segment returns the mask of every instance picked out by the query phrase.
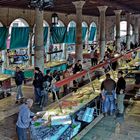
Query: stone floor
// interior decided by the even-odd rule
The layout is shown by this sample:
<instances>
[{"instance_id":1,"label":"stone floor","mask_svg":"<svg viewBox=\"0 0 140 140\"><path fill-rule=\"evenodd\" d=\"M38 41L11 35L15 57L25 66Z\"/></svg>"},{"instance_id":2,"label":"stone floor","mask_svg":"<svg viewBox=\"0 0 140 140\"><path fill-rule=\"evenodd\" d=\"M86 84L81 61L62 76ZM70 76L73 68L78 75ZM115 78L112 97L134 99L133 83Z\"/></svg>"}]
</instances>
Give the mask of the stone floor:
<instances>
[{"instance_id":1,"label":"stone floor","mask_svg":"<svg viewBox=\"0 0 140 140\"><path fill-rule=\"evenodd\" d=\"M94 127L81 139L84 140L140 140L140 132L139 134L140 126L140 101L135 101L133 106L129 106L127 109L124 117L124 121L122 121L119 124L120 120L119 120L114 117L110 117L112 116L105 117ZM123 118L118 118L122 120L123 120Z\"/></svg>"}]
</instances>

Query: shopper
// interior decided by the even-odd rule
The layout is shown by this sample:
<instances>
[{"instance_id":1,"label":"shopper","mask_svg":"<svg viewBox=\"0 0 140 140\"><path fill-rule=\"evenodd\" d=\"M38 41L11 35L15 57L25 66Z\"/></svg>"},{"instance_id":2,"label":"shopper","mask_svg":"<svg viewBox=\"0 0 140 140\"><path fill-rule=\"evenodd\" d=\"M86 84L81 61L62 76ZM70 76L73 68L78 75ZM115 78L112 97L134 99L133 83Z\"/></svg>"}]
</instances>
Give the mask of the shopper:
<instances>
[{"instance_id":1,"label":"shopper","mask_svg":"<svg viewBox=\"0 0 140 140\"><path fill-rule=\"evenodd\" d=\"M33 104L33 100L31 99L27 99L26 103L22 104L19 109L18 119L16 124L16 128L18 139L19 140L26 140L28 139L27 134L27 129L29 128L31 120L33 119L31 119L34 115L35 114L31 112L30 109L31 108Z\"/></svg>"},{"instance_id":2,"label":"shopper","mask_svg":"<svg viewBox=\"0 0 140 140\"><path fill-rule=\"evenodd\" d=\"M52 84L51 85L51 89L53 96L53 101L54 103L56 99L56 95L59 100L59 88L55 86L55 84L57 81L55 77L53 77Z\"/></svg>"},{"instance_id":3,"label":"shopper","mask_svg":"<svg viewBox=\"0 0 140 140\"><path fill-rule=\"evenodd\" d=\"M94 66L94 49L95 48L91 47L90 57L91 61L91 66Z\"/></svg>"},{"instance_id":4,"label":"shopper","mask_svg":"<svg viewBox=\"0 0 140 140\"><path fill-rule=\"evenodd\" d=\"M47 106L48 98L48 92L50 91L51 87L51 85L53 77L52 77L49 69L48 71L47 69L46 74L44 77L43 86L43 90L41 92L41 102L40 106L41 108L45 106L46 104Z\"/></svg>"},{"instance_id":5,"label":"shopper","mask_svg":"<svg viewBox=\"0 0 140 140\"><path fill-rule=\"evenodd\" d=\"M46 74L44 77L44 82L46 82L46 81L50 83L51 84L53 78L51 74L51 72L52 71L48 70L47 69Z\"/></svg>"},{"instance_id":6,"label":"shopper","mask_svg":"<svg viewBox=\"0 0 140 140\"><path fill-rule=\"evenodd\" d=\"M106 74L106 79L102 82L101 87L102 103L102 110L106 117L108 112L110 115L113 115L113 113L115 109L115 97L116 99L115 94L115 92L116 84L114 80L112 78L111 80L110 74Z\"/></svg>"},{"instance_id":7,"label":"shopper","mask_svg":"<svg viewBox=\"0 0 140 140\"><path fill-rule=\"evenodd\" d=\"M124 100L125 94L126 82L123 76L123 72L121 71L119 71L118 74L118 78L116 90L117 98L117 108L119 117L121 115L123 115L124 111Z\"/></svg>"},{"instance_id":8,"label":"shopper","mask_svg":"<svg viewBox=\"0 0 140 140\"><path fill-rule=\"evenodd\" d=\"M22 99L23 97L22 89L22 85L24 80L24 74L17 65L16 70L15 77L15 81L17 88L17 94L16 99L16 103L18 103L19 99Z\"/></svg>"},{"instance_id":9,"label":"shopper","mask_svg":"<svg viewBox=\"0 0 140 140\"><path fill-rule=\"evenodd\" d=\"M39 68L40 67L35 67L35 72L34 70L35 73L33 83L34 87L35 99L35 104L36 104L40 105L41 99L41 90L43 90L43 80L44 78L42 73Z\"/></svg>"},{"instance_id":10,"label":"shopper","mask_svg":"<svg viewBox=\"0 0 140 140\"><path fill-rule=\"evenodd\" d=\"M95 50L94 55L93 64L94 66L98 64L98 55L97 50Z\"/></svg>"},{"instance_id":11,"label":"shopper","mask_svg":"<svg viewBox=\"0 0 140 140\"><path fill-rule=\"evenodd\" d=\"M68 54L67 63L68 61L68 67L72 67L74 60L73 56L70 54Z\"/></svg>"},{"instance_id":12,"label":"shopper","mask_svg":"<svg viewBox=\"0 0 140 140\"><path fill-rule=\"evenodd\" d=\"M73 69L73 74L77 74L75 73L82 71L82 67L81 60L78 60L75 65Z\"/></svg>"}]
</instances>

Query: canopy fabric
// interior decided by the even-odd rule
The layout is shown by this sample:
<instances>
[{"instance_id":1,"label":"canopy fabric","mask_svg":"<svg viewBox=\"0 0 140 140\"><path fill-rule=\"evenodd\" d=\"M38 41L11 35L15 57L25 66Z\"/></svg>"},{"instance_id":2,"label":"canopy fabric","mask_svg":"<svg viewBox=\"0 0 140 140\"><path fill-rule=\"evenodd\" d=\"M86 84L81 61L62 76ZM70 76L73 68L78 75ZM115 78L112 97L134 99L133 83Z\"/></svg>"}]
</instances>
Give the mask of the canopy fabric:
<instances>
[{"instance_id":1,"label":"canopy fabric","mask_svg":"<svg viewBox=\"0 0 140 140\"><path fill-rule=\"evenodd\" d=\"M44 27L44 47L46 45L48 36L48 27Z\"/></svg>"},{"instance_id":2,"label":"canopy fabric","mask_svg":"<svg viewBox=\"0 0 140 140\"><path fill-rule=\"evenodd\" d=\"M65 43L72 44L74 44L76 41L76 28L74 27L70 27L68 31L65 39Z\"/></svg>"},{"instance_id":3,"label":"canopy fabric","mask_svg":"<svg viewBox=\"0 0 140 140\"><path fill-rule=\"evenodd\" d=\"M0 27L0 50L5 50L6 48L6 42L8 33L8 29L5 27Z\"/></svg>"},{"instance_id":4,"label":"canopy fabric","mask_svg":"<svg viewBox=\"0 0 140 140\"><path fill-rule=\"evenodd\" d=\"M70 27L68 32L67 33L66 40L65 38L65 43L72 44L76 43L76 27ZM87 31L87 27L82 27L82 40L84 43L86 35Z\"/></svg>"},{"instance_id":5,"label":"canopy fabric","mask_svg":"<svg viewBox=\"0 0 140 140\"><path fill-rule=\"evenodd\" d=\"M82 27L82 41L84 42L86 38L87 28L88 27Z\"/></svg>"},{"instance_id":6,"label":"canopy fabric","mask_svg":"<svg viewBox=\"0 0 140 140\"><path fill-rule=\"evenodd\" d=\"M51 30L51 43L53 44L64 43L65 42L65 38L67 31L66 27L52 27Z\"/></svg>"},{"instance_id":7,"label":"canopy fabric","mask_svg":"<svg viewBox=\"0 0 140 140\"><path fill-rule=\"evenodd\" d=\"M29 36L29 27L12 27L11 37L10 44L10 49L24 48L28 46Z\"/></svg>"},{"instance_id":8,"label":"canopy fabric","mask_svg":"<svg viewBox=\"0 0 140 140\"><path fill-rule=\"evenodd\" d=\"M96 32L96 27L91 27L89 38L89 41L94 41L95 36Z\"/></svg>"}]
</instances>

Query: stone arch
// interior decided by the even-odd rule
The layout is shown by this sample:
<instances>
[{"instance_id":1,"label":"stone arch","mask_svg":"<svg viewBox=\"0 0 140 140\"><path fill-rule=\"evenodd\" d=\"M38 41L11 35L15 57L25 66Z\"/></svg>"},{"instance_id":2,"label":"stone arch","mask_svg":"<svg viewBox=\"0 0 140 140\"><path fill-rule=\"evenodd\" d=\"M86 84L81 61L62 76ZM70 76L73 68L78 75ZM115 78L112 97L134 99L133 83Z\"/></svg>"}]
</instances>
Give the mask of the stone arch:
<instances>
[{"instance_id":1,"label":"stone arch","mask_svg":"<svg viewBox=\"0 0 140 140\"><path fill-rule=\"evenodd\" d=\"M120 35L121 41L126 41L127 29L127 21L123 20L121 20L120 23ZM133 33L133 27L131 23L130 25L130 33L131 37ZM115 40L116 32L116 24L114 27L114 38Z\"/></svg>"},{"instance_id":2,"label":"stone arch","mask_svg":"<svg viewBox=\"0 0 140 140\"><path fill-rule=\"evenodd\" d=\"M25 19L21 18L18 18L16 19L12 22L11 23L9 27L9 34L11 34L11 31L12 27L29 27L29 25Z\"/></svg>"},{"instance_id":3,"label":"stone arch","mask_svg":"<svg viewBox=\"0 0 140 140\"><path fill-rule=\"evenodd\" d=\"M16 17L18 18L14 18L9 24L9 28L10 27L12 23L16 22L18 20L22 22L22 23L28 27L29 25L30 27L28 20L24 19L26 18L20 17ZM21 26L21 27L25 27L23 26ZM19 26L19 27L20 27L20 26Z\"/></svg>"},{"instance_id":4,"label":"stone arch","mask_svg":"<svg viewBox=\"0 0 140 140\"><path fill-rule=\"evenodd\" d=\"M3 27L3 25L0 21L0 27Z\"/></svg>"},{"instance_id":5,"label":"stone arch","mask_svg":"<svg viewBox=\"0 0 140 140\"><path fill-rule=\"evenodd\" d=\"M86 21L83 21L82 23L82 27L88 27L88 23L87 25Z\"/></svg>"},{"instance_id":6,"label":"stone arch","mask_svg":"<svg viewBox=\"0 0 140 140\"><path fill-rule=\"evenodd\" d=\"M60 27L64 27L65 25L63 21L62 20L58 20L58 24L55 26Z\"/></svg>"},{"instance_id":7,"label":"stone arch","mask_svg":"<svg viewBox=\"0 0 140 140\"><path fill-rule=\"evenodd\" d=\"M46 27L50 27L49 23L45 20L43 20L43 26Z\"/></svg>"},{"instance_id":8,"label":"stone arch","mask_svg":"<svg viewBox=\"0 0 140 140\"><path fill-rule=\"evenodd\" d=\"M90 23L90 28L93 27L97 27L96 23L94 21Z\"/></svg>"},{"instance_id":9,"label":"stone arch","mask_svg":"<svg viewBox=\"0 0 140 140\"><path fill-rule=\"evenodd\" d=\"M71 27L76 27L76 22L73 20L71 20L68 24L68 28Z\"/></svg>"},{"instance_id":10,"label":"stone arch","mask_svg":"<svg viewBox=\"0 0 140 140\"><path fill-rule=\"evenodd\" d=\"M97 25L94 21L90 23L89 27L88 31L89 29L89 34L90 36L91 29L92 27L96 27L96 31L94 39L95 42L97 39Z\"/></svg>"}]
</instances>

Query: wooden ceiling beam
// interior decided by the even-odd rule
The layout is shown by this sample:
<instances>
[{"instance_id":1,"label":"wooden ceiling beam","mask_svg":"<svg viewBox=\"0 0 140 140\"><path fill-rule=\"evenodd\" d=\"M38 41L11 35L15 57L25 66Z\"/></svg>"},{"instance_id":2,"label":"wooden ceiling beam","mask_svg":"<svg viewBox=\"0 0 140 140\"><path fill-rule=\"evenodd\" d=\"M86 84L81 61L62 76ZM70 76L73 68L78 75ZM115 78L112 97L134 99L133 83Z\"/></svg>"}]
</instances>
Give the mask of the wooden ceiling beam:
<instances>
[{"instance_id":1,"label":"wooden ceiling beam","mask_svg":"<svg viewBox=\"0 0 140 140\"><path fill-rule=\"evenodd\" d=\"M112 7L116 9L119 9L127 12L134 13L140 13L140 10L135 10L135 9L120 2L118 2L114 0L90 0L90 4L91 3L95 4L95 2L111 7Z\"/></svg>"}]
</instances>

